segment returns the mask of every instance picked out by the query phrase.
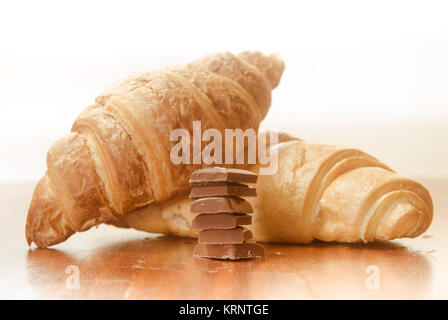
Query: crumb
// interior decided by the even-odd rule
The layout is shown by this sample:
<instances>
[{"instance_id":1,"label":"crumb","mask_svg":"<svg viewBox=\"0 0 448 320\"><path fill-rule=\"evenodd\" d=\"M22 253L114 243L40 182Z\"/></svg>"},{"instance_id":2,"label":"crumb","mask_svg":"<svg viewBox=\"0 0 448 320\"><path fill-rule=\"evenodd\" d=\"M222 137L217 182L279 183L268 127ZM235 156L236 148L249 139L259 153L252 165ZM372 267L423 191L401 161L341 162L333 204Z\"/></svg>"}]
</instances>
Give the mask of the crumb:
<instances>
[{"instance_id":1,"label":"crumb","mask_svg":"<svg viewBox=\"0 0 448 320\"><path fill-rule=\"evenodd\" d=\"M134 271L136 269L144 269L144 267L140 265L133 265L133 266Z\"/></svg>"}]
</instances>

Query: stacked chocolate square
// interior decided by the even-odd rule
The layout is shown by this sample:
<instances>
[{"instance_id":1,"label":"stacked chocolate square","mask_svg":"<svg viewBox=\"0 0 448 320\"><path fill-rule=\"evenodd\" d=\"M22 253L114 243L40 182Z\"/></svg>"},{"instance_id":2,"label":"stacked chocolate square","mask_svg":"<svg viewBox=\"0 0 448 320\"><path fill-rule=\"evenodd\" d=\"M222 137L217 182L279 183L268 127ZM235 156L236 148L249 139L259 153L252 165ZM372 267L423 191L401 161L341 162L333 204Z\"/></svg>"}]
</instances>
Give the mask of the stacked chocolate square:
<instances>
[{"instance_id":1,"label":"stacked chocolate square","mask_svg":"<svg viewBox=\"0 0 448 320\"><path fill-rule=\"evenodd\" d=\"M256 183L257 175L249 171L216 167L194 171L189 182L193 185L190 196L194 201L191 205L191 212L196 215L192 223L192 228L200 230L198 237L198 244L195 248L194 255L201 257L235 260L260 257L264 257L264 248L255 242L251 240L253 236L251 231L244 227L252 223L252 217L248 214L254 212L250 203L241 197L256 197L256 188L246 185Z\"/></svg>"}]
</instances>

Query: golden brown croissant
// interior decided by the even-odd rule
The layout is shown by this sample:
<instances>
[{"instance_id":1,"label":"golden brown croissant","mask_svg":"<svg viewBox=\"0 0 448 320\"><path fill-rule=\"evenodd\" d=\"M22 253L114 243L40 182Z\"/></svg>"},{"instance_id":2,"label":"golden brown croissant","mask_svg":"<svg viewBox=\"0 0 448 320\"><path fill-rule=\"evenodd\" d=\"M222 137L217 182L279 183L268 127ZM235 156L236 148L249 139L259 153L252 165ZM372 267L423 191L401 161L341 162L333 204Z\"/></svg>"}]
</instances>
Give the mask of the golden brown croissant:
<instances>
[{"instance_id":1,"label":"golden brown croissant","mask_svg":"<svg viewBox=\"0 0 448 320\"><path fill-rule=\"evenodd\" d=\"M308 243L315 239L326 241L349 242L369 242L377 240L390 240L403 237L415 237L423 233L431 224L433 213L433 206L431 198L427 190L417 182L401 176L373 157L359 150L333 145L311 144L286 136L278 138L281 143L270 148L271 153L278 153L278 170L276 174L260 176L256 186L258 197L252 201L254 208L252 228L255 240L260 241ZM190 199L185 195L179 195L175 198L161 204L151 204L121 218L124 225L149 232L170 233L181 236L195 237L197 232L190 227L194 215L190 213ZM255 172L259 171L259 166L255 165L247 168Z\"/></svg>"},{"instance_id":2,"label":"golden brown croissant","mask_svg":"<svg viewBox=\"0 0 448 320\"><path fill-rule=\"evenodd\" d=\"M166 68L158 71L135 74L114 85L95 100L95 104L85 109L73 124L72 133L53 144L47 155L47 171L36 187L29 210L26 225L26 237L29 245L33 242L42 248L63 241L76 232L83 231L104 222L121 225L120 217L149 203L165 201L188 187L190 173L203 165L174 165L170 160L169 154L174 142L170 141L170 131L184 127L191 134L193 120L200 120L202 129L215 128L223 133L225 128L234 129L258 128L260 121L265 117L271 102L271 90L278 85L285 64L274 55L266 56L256 52L247 52L236 55L226 52L205 57L183 67Z\"/></svg>"}]
</instances>

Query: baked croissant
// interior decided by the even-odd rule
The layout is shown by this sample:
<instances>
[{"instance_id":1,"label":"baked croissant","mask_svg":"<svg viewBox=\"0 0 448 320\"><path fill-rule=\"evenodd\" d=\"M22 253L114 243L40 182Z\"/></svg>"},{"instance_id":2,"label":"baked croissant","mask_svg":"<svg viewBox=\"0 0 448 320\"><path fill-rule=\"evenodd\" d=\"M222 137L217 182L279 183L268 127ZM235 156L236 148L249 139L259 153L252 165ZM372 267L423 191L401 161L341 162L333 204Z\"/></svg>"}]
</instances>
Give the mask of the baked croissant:
<instances>
[{"instance_id":1,"label":"baked croissant","mask_svg":"<svg viewBox=\"0 0 448 320\"><path fill-rule=\"evenodd\" d=\"M53 144L47 155L47 171L36 187L29 210L26 225L26 236L28 244L34 243L41 248L64 241L74 233L86 230L101 223L110 223L121 226L121 217L138 208L153 203L166 201L188 187L188 179L191 172L205 165L174 165L170 160L170 149L176 143L169 140L173 129L185 128L191 135L193 120L200 120L202 129L212 128L219 129L224 136L224 129L251 128L256 130L268 111L271 101L271 90L278 85L285 65L276 55L267 56L257 52L245 52L236 56L226 52L204 57L184 67L175 67L133 75L117 83L96 98L95 103L83 111L73 124L72 133Z\"/></svg>"},{"instance_id":2,"label":"baked croissant","mask_svg":"<svg viewBox=\"0 0 448 320\"><path fill-rule=\"evenodd\" d=\"M275 174L260 176L256 185L258 196L253 200L249 199L254 207L253 221L251 227L255 241L309 243L315 239L339 242L371 242L377 240L389 240L405 237L415 237L423 233L431 224L433 213L433 204L428 191L420 184L412 180L401 176L375 158L359 150L339 146L322 144L312 144L286 136L279 136L280 143L271 147L269 152L278 154L278 170ZM149 232L170 233L181 236L196 237L196 231L190 227L194 215L190 213L190 199L185 195L179 195L175 198L161 204L153 204L122 217L122 222L129 227ZM253 165L247 169L255 172L259 171L259 165Z\"/></svg>"}]
</instances>

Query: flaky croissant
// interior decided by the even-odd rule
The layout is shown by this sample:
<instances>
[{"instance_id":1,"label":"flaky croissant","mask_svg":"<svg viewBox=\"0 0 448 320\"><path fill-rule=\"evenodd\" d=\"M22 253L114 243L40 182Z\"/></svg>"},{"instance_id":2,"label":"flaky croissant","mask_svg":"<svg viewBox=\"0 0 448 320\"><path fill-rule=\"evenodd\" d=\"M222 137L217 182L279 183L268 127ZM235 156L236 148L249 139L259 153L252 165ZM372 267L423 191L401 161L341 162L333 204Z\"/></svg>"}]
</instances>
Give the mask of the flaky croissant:
<instances>
[{"instance_id":1,"label":"flaky croissant","mask_svg":"<svg viewBox=\"0 0 448 320\"><path fill-rule=\"evenodd\" d=\"M339 242L371 242L377 240L389 240L405 237L415 237L423 233L431 224L433 213L433 205L429 193L421 184L399 175L375 158L359 150L333 145L307 143L284 135L278 140L282 143L270 147L271 154L278 153L278 170L275 174L260 176L256 186L258 195L255 200L248 199L254 207L253 222L251 227L256 241L308 243L314 239ZM179 195L175 198L161 204L153 204L122 217L122 222L129 227L150 232L169 233L181 236L196 237L196 231L190 227L194 215L190 213L190 199L185 195ZM255 172L259 171L259 166L255 165L247 168Z\"/></svg>"},{"instance_id":2,"label":"flaky croissant","mask_svg":"<svg viewBox=\"0 0 448 320\"><path fill-rule=\"evenodd\" d=\"M200 120L202 129L215 128L224 133L224 129L251 128L257 130L260 122L265 117L271 102L271 90L277 86L284 68L284 63L274 55L266 56L257 52L244 52L237 56L227 52L204 57L184 67L167 68L158 71L135 74L117 83L97 98L94 104L83 111L73 124L72 133L53 144L47 155L47 171L36 187L29 210L26 225L26 236L28 244L34 243L41 248L64 241L75 232L83 231L104 222L121 225L121 217L138 208L154 202L160 203L187 189L189 174L203 165L174 165L170 160L170 149L175 143L170 141L170 131L184 127L191 134L193 120Z\"/></svg>"}]
</instances>

